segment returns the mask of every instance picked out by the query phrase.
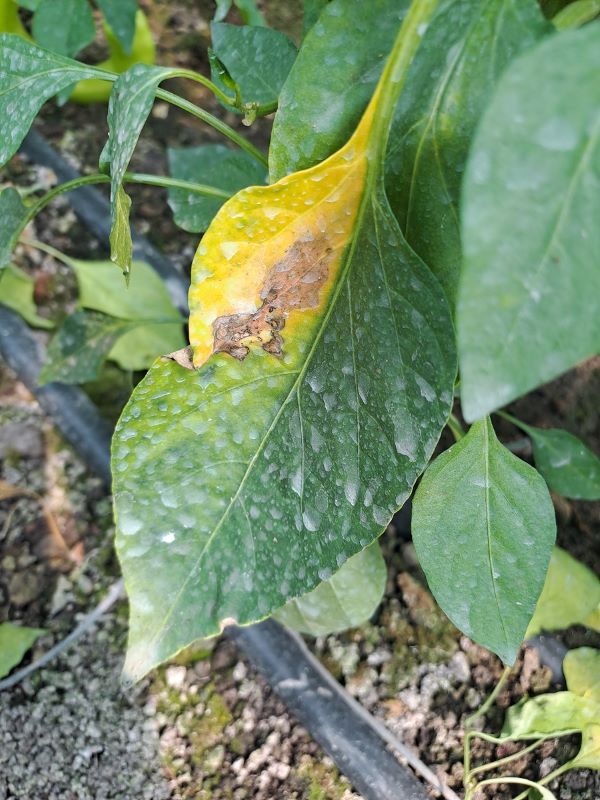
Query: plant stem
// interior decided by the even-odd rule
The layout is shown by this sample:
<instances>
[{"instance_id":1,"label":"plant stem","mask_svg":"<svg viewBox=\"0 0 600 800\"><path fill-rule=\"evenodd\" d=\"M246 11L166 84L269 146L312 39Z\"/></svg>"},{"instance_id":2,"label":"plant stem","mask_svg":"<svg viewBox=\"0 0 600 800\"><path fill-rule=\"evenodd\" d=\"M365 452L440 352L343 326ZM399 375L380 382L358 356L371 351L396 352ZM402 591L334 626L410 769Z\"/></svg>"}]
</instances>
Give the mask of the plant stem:
<instances>
[{"instance_id":1,"label":"plant stem","mask_svg":"<svg viewBox=\"0 0 600 800\"><path fill-rule=\"evenodd\" d=\"M524 423L512 415L507 412L499 410L500 411L495 412L497 415L510 422L516 427L523 431L527 432L529 427Z\"/></svg>"},{"instance_id":2,"label":"plant stem","mask_svg":"<svg viewBox=\"0 0 600 800\"><path fill-rule=\"evenodd\" d=\"M544 786L565 772L573 768L573 761L568 761L537 782L537 785ZM525 791L517 796L514 800L526 800L529 791Z\"/></svg>"},{"instance_id":3,"label":"plant stem","mask_svg":"<svg viewBox=\"0 0 600 800\"><path fill-rule=\"evenodd\" d=\"M167 79L181 77L190 79L203 85L211 91L219 100L225 104L233 107L242 112L248 109L236 98L228 95L209 79L202 74L191 70L183 69L181 70L173 70ZM262 116L274 112L277 108L277 101L264 104L258 104L251 109L256 116Z\"/></svg>"},{"instance_id":4,"label":"plant stem","mask_svg":"<svg viewBox=\"0 0 600 800\"><path fill-rule=\"evenodd\" d=\"M512 754L498 760L481 765L470 770L469 777L501 767L522 756L530 752L539 746L545 739L540 739L533 742L526 747Z\"/></svg>"},{"instance_id":5,"label":"plant stem","mask_svg":"<svg viewBox=\"0 0 600 800\"><path fill-rule=\"evenodd\" d=\"M457 417L451 412L446 424L454 436L456 443L465 436L465 432Z\"/></svg>"},{"instance_id":6,"label":"plant stem","mask_svg":"<svg viewBox=\"0 0 600 800\"><path fill-rule=\"evenodd\" d=\"M159 88L156 93L157 97L189 113L214 128L235 143L246 152L266 168L268 164L266 156L252 144L228 125L196 105L185 99L171 92Z\"/></svg>"},{"instance_id":7,"label":"plant stem","mask_svg":"<svg viewBox=\"0 0 600 800\"><path fill-rule=\"evenodd\" d=\"M505 667L505 668L498 682L484 703L471 715L465 720L465 727L470 728L475 720L485 714L495 701L505 684L512 670L512 667Z\"/></svg>"},{"instance_id":8,"label":"plant stem","mask_svg":"<svg viewBox=\"0 0 600 800\"><path fill-rule=\"evenodd\" d=\"M524 778L516 777L504 777L506 778L488 779L479 782L473 791L475 791L479 788L490 785L507 784L512 784L525 785L531 788L536 788L541 785L543 785L543 781L535 782ZM518 796L515 800L520 800L520 798L526 798L529 793L528 790Z\"/></svg>"}]
</instances>

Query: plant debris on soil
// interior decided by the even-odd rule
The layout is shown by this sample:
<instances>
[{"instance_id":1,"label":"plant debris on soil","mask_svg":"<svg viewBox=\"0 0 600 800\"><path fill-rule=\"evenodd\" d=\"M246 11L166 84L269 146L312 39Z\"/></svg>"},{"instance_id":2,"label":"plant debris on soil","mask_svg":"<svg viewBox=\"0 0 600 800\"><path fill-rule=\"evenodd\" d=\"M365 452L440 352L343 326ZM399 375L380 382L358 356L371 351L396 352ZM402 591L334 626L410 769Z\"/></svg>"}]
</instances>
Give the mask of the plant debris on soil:
<instances>
[{"instance_id":1,"label":"plant debris on soil","mask_svg":"<svg viewBox=\"0 0 600 800\"><path fill-rule=\"evenodd\" d=\"M124 689L119 678L126 641L127 609L124 600L70 649L12 690L0 693L0 800L238 800L361 800L350 785L229 641L200 642L133 689ZM62 639L99 600L120 575L114 552L111 503L103 487L63 442L31 396L6 368L0 367L0 479L20 491L0 501L0 619L46 629L25 660L34 659ZM460 796L462 792L463 723L493 689L503 671L500 660L459 633L441 612L426 588L402 513L381 539L390 572L384 601L370 623L344 634L307 640L314 653L355 698L382 721ZM514 404L511 410L529 424L569 429L600 453L600 359L594 359ZM160 35L160 62L207 71L206 48L214 5L206 0L156 0L145 3ZM36 126L81 171L94 171L106 136L106 106L47 105ZM137 171L166 172L165 148L216 141L216 134L171 108L157 102L131 165ZM133 223L187 273L199 238L175 228L163 191L140 186L133 191ZM600 503L573 502L554 496L559 528L558 544L600 574ZM77 283L67 267L31 248L20 246L16 259L34 278L40 312L57 320L75 305ZM47 208L32 225L31 235L78 258L103 258L107 254L78 221L63 197ZM492 733L500 730L505 709L523 697L560 688L534 648L526 646L499 698L479 725ZM511 774L537 780L576 754L577 736L551 741L511 764ZM115 420L136 379L108 364L97 383L85 387L108 419ZM599 800L600 773L578 769L550 785L559 800ZM18 155L4 172L2 181L48 189L55 176ZM275 24L298 37L300 3L263 3ZM236 126L240 119L220 108L204 87L180 83L177 87L191 99ZM473 752L474 763L484 763L517 751L512 743L497 747L477 739ZM567 647L600 645L600 636L581 627L560 633ZM248 130L255 145L266 147L270 123L264 119ZM522 437L509 423L500 421L497 433L507 443ZM506 800L514 795L504 787L490 787L485 797Z\"/></svg>"}]
</instances>

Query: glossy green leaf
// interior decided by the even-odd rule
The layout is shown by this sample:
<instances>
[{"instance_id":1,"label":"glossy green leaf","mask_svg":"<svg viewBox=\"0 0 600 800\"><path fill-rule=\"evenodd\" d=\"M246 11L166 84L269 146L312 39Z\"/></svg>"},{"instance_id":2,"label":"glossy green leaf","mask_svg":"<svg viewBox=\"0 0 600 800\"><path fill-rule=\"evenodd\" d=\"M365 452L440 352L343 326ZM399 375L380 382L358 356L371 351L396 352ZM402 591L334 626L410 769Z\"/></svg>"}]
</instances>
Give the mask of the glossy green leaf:
<instances>
[{"instance_id":1,"label":"glossy green leaf","mask_svg":"<svg viewBox=\"0 0 600 800\"><path fill-rule=\"evenodd\" d=\"M511 418L531 439L536 467L543 476L552 490L568 498L591 500L600 499L600 458L576 437L563 429L540 429L525 424L518 420Z\"/></svg>"},{"instance_id":2,"label":"glossy green leaf","mask_svg":"<svg viewBox=\"0 0 600 800\"><path fill-rule=\"evenodd\" d=\"M436 600L455 625L477 642L489 648L510 665L514 662L542 588L556 532L553 506L545 483L537 471L508 451L497 439L489 418L474 424L467 434L428 467L415 494L413 505L412 530L416 551Z\"/></svg>"},{"instance_id":3,"label":"glossy green leaf","mask_svg":"<svg viewBox=\"0 0 600 800\"><path fill-rule=\"evenodd\" d=\"M130 54L134 37L136 24L136 16L138 8L138 4L137 0L96 0L107 22L126 54Z\"/></svg>"},{"instance_id":4,"label":"glossy green leaf","mask_svg":"<svg viewBox=\"0 0 600 800\"><path fill-rule=\"evenodd\" d=\"M243 190L222 208L202 240L193 268L190 333L197 370L185 369L172 361L159 359L136 389L117 426L112 449L118 550L132 610L126 672L136 678L196 638L212 635L234 619L244 625L262 618L331 577L344 561L376 540L396 509L404 502L433 450L449 412L455 369L450 313L437 281L404 241L384 195L382 171L386 131L407 64L419 41L416 32L433 3L415 3L388 67L388 77L349 143L324 164L270 186ZM269 332L281 331L280 340L261 335L227 351L214 350L213 311L202 312L202 303L244 310L260 305L265 269L278 276L285 268L286 253L302 275L290 274L290 292L309 295ZM304 273L306 257L319 274Z\"/></svg>"},{"instance_id":5,"label":"glossy green leaf","mask_svg":"<svg viewBox=\"0 0 600 800\"><path fill-rule=\"evenodd\" d=\"M23 203L19 194L14 188L10 187L0 192L0 272L10 264L14 249L27 219L27 209Z\"/></svg>"},{"instance_id":6,"label":"glossy green leaf","mask_svg":"<svg viewBox=\"0 0 600 800\"><path fill-rule=\"evenodd\" d=\"M600 0L577 0L571 3L554 16L552 21L555 27L559 30L565 30L571 28L575 28L590 22L600 15Z\"/></svg>"},{"instance_id":7,"label":"glossy green leaf","mask_svg":"<svg viewBox=\"0 0 600 800\"><path fill-rule=\"evenodd\" d=\"M19 626L9 622L0 624L0 678L4 677L11 671L13 667L20 663L24 655L31 647L39 636L46 632L41 629L36 629L23 626Z\"/></svg>"},{"instance_id":8,"label":"glossy green leaf","mask_svg":"<svg viewBox=\"0 0 600 800\"><path fill-rule=\"evenodd\" d=\"M479 128L469 160L463 189L464 213L462 222L465 258L459 295L457 324L461 369L462 410L467 420L474 420L560 374L600 349L600 318L598 311L600 276L596 260L600 249L600 194L597 174L600 169L600 83L600 26L591 25L583 29L555 35L517 60L506 72Z\"/></svg>"},{"instance_id":9,"label":"glossy green leaf","mask_svg":"<svg viewBox=\"0 0 600 800\"><path fill-rule=\"evenodd\" d=\"M51 51L64 56L73 56L94 40L96 32L93 16L88 0L41 0L35 11L32 23L33 36L41 46Z\"/></svg>"},{"instance_id":10,"label":"glossy green leaf","mask_svg":"<svg viewBox=\"0 0 600 800\"><path fill-rule=\"evenodd\" d=\"M311 167L330 155L345 143L358 123L376 85L400 24L409 5L409 0L371 0L367 3L358 3L354 0L332 0L323 11L306 37L281 92L269 148L269 171L273 181L295 171Z\"/></svg>"},{"instance_id":11,"label":"glossy green leaf","mask_svg":"<svg viewBox=\"0 0 600 800\"><path fill-rule=\"evenodd\" d=\"M96 312L82 310L69 315L52 339L47 349L47 360L40 373L39 383L43 384L56 381L71 384L77 384L95 380L103 364L119 337L138 326L141 322L119 319Z\"/></svg>"},{"instance_id":12,"label":"glossy green leaf","mask_svg":"<svg viewBox=\"0 0 600 800\"><path fill-rule=\"evenodd\" d=\"M256 0L216 0L217 8L214 19L216 21L223 21L234 4L238 10L245 24L256 26L266 25L266 21L256 5Z\"/></svg>"},{"instance_id":13,"label":"glossy green leaf","mask_svg":"<svg viewBox=\"0 0 600 800\"><path fill-rule=\"evenodd\" d=\"M52 321L38 315L36 305L34 301L34 282L32 278L14 265L9 265L0 275L0 303L19 313L31 326L39 328L50 329L55 326Z\"/></svg>"},{"instance_id":14,"label":"glossy green leaf","mask_svg":"<svg viewBox=\"0 0 600 800\"><path fill-rule=\"evenodd\" d=\"M262 113L268 113L274 110L282 87L296 58L297 52L295 45L285 34L270 28L254 26L240 26L217 22L211 26L213 52L238 88L242 104L263 107ZM220 84L219 76L213 68L213 82Z\"/></svg>"},{"instance_id":15,"label":"glossy green leaf","mask_svg":"<svg viewBox=\"0 0 600 800\"><path fill-rule=\"evenodd\" d=\"M74 61L30 44L18 36L7 34L0 34L0 166L6 163L17 150L43 104L58 92L82 79L97 77L98 71L93 68L81 65Z\"/></svg>"},{"instance_id":16,"label":"glossy green leaf","mask_svg":"<svg viewBox=\"0 0 600 800\"><path fill-rule=\"evenodd\" d=\"M194 182L207 184L223 190L229 197L246 186L263 184L267 181L264 168L243 151L231 149L222 145L202 145L197 147L168 149L169 171L173 177ZM202 232L206 230L210 222L227 198L216 198L203 196L180 189L169 189L169 204L174 214L175 222L185 230L192 232Z\"/></svg>"},{"instance_id":17,"label":"glossy green leaf","mask_svg":"<svg viewBox=\"0 0 600 800\"><path fill-rule=\"evenodd\" d=\"M541 13L537 0L524 0L514 3L503 0L457 0L442 6L425 33L422 45L411 68L406 89L397 107L387 159L386 186L391 205L410 244L439 278L452 304L455 302L462 255L459 224L459 198L461 182L475 126L488 103L499 77L515 56L525 51L553 29Z\"/></svg>"},{"instance_id":18,"label":"glossy green leaf","mask_svg":"<svg viewBox=\"0 0 600 800\"><path fill-rule=\"evenodd\" d=\"M377 540L364 550L348 559L330 579L318 585L316 589L301 597L290 601L273 616L282 623L298 631L315 636L322 636L352 628L365 623L376 610L382 599L385 588L387 572L385 563Z\"/></svg>"},{"instance_id":19,"label":"glossy green leaf","mask_svg":"<svg viewBox=\"0 0 600 800\"><path fill-rule=\"evenodd\" d=\"M529 638L545 630L560 630L575 624L585 624L587 618L600 604L600 579L589 569L560 548L555 547L552 552L550 563L543 590L528 628L526 636Z\"/></svg>"}]
</instances>

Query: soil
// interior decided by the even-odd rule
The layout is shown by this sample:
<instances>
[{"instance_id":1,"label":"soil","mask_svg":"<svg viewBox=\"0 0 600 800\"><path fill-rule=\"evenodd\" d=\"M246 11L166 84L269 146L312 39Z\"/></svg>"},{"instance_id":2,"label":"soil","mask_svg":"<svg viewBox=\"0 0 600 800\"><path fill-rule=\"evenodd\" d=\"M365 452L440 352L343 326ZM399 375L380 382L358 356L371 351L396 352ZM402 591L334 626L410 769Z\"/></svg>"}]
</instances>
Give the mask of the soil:
<instances>
[{"instance_id":1,"label":"soil","mask_svg":"<svg viewBox=\"0 0 600 800\"><path fill-rule=\"evenodd\" d=\"M163 800L204 799L361 800L345 779L229 642L218 640L198 644L131 691L118 682L126 638L127 606L123 600L71 649L10 692L0 693L0 800ZM0 619L46 629L24 661L40 655L72 629L82 614L94 606L120 574L112 545L111 503L101 484L62 441L27 391L6 368L0 368L0 479L24 492L0 501ZM370 623L340 635L307 640L310 647L343 685L408 745L461 796L463 723L494 687L503 669L498 659L460 634L435 605L415 558L406 511L396 518L382 539L389 570L385 599ZM565 427L600 453L600 359L594 359L514 404L513 412L531 425ZM213 5L207 0L155 0L150 4L160 35L160 61L207 71L205 54ZM106 106L47 105L36 126L82 171L94 171L106 134ZM214 133L175 109L157 103L131 165L136 171L166 172L165 147L216 141ZM164 191L144 187L133 190L135 226L168 254L183 273L187 272L199 238L174 227ZM560 545L600 574L600 503L571 502L555 496ZM75 279L65 266L31 248L19 247L18 263L35 277L40 313L57 318L69 311L75 299ZM101 258L106 254L76 219L65 200L58 200L33 222L32 236L79 258ZM504 710L519 699L560 687L534 648L524 647L512 676L481 725L489 732L500 731ZM577 751L577 737L547 741L539 750L512 763L511 773L533 779L547 774ZM97 383L86 388L113 421L131 389L133 378L108 365ZM550 786L560 800L599 800L600 773L581 770L569 773ZM42 187L53 185L53 175L17 156L5 171L2 181ZM272 2L265 4L275 23L298 36L299 4ZM202 87L178 83L176 89L239 128L239 119L223 111ZM583 628L572 628L559 636L569 646L600 646L600 637ZM497 759L512 751L478 741L473 749L475 763ZM522 443L522 434L500 419L496 431L506 443ZM270 122L264 119L249 130L255 144L266 147ZM507 800L515 793L492 787L485 797Z\"/></svg>"}]
</instances>

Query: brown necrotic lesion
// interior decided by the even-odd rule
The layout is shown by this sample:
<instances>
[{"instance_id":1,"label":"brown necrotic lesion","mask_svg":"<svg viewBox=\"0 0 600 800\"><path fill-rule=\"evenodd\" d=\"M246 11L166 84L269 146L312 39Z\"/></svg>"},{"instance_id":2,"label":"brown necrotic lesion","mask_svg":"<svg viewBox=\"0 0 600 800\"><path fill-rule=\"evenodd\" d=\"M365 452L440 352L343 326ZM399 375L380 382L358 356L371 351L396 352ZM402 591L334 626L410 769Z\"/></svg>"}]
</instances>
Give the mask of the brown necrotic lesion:
<instances>
[{"instance_id":1,"label":"brown necrotic lesion","mask_svg":"<svg viewBox=\"0 0 600 800\"><path fill-rule=\"evenodd\" d=\"M266 351L277 356L282 356L284 342L281 334L290 311L316 308L320 301L320 292L328 277L334 252L324 236L316 238L310 232L294 242L270 270L260 293L262 302L257 311L220 316L213 321L214 352L225 352L240 360L247 356L251 344L260 345Z\"/></svg>"}]
</instances>

